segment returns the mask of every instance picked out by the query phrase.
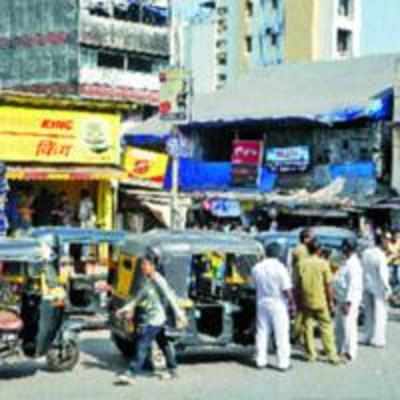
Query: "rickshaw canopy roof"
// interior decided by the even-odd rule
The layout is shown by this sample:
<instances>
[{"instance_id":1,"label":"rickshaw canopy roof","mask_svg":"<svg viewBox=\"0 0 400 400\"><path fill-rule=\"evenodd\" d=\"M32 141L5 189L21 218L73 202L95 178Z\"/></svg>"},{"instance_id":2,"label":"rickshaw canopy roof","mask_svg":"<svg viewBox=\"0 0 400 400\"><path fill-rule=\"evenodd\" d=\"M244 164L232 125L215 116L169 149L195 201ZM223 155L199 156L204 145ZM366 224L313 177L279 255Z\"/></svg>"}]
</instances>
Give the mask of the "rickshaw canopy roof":
<instances>
[{"instance_id":1,"label":"rickshaw canopy roof","mask_svg":"<svg viewBox=\"0 0 400 400\"><path fill-rule=\"evenodd\" d=\"M120 244L126 239L126 233L123 231L113 230L89 229L85 229L77 227L65 227L58 226L54 227L45 227L35 228L30 231L29 236L38 239L42 239L51 236L56 237L60 242L64 243L87 244L97 244L106 243L115 245Z\"/></svg>"},{"instance_id":2,"label":"rickshaw canopy roof","mask_svg":"<svg viewBox=\"0 0 400 400\"><path fill-rule=\"evenodd\" d=\"M148 248L157 249L161 256L176 255L191 255L214 251L224 253L264 255L264 251L262 245L248 235L244 234L215 232L211 231L196 231L192 230L180 231L157 230L142 234L133 234L128 236L122 247L123 252L129 255L138 256L143 256Z\"/></svg>"},{"instance_id":3,"label":"rickshaw canopy roof","mask_svg":"<svg viewBox=\"0 0 400 400\"><path fill-rule=\"evenodd\" d=\"M0 239L0 262L15 262L35 264L44 261L44 250L40 242L36 240L32 239L5 239Z\"/></svg>"}]
</instances>

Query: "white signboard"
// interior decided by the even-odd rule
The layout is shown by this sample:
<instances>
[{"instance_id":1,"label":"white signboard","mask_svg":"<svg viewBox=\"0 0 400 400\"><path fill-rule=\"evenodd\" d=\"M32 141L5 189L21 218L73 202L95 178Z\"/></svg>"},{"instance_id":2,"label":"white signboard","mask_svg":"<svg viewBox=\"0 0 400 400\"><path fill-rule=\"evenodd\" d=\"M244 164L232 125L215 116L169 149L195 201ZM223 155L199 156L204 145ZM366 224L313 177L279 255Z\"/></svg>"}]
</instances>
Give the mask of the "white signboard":
<instances>
[{"instance_id":1,"label":"white signboard","mask_svg":"<svg viewBox=\"0 0 400 400\"><path fill-rule=\"evenodd\" d=\"M291 147L273 148L266 149L266 164L272 171L276 172L280 172L305 171L308 167L310 163L310 152L308 146L295 146Z\"/></svg>"}]
</instances>

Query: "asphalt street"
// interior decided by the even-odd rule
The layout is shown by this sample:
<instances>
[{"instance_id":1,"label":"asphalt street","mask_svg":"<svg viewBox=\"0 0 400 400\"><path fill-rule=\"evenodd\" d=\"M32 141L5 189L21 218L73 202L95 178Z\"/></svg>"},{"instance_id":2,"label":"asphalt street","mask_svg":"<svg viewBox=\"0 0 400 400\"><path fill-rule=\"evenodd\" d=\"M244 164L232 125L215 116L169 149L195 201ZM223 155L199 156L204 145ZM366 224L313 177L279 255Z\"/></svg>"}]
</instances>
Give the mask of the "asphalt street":
<instances>
[{"instance_id":1,"label":"asphalt street","mask_svg":"<svg viewBox=\"0 0 400 400\"><path fill-rule=\"evenodd\" d=\"M287 373L282 373L270 368L260 371L253 368L249 362L252 353L244 352L193 354L185 356L181 363L178 380L162 381L156 378L141 378L134 386L115 386L115 373L125 368L126 364L112 344L106 331L98 332L87 332L81 336L82 357L79 366L72 372L57 374L46 372L44 361L34 362L26 362L0 368L0 400L66 400L85 399L108 400L112 399L147 400L222 400L229 399L258 400L263 399L288 400L400 400L400 315L394 314L389 324L388 347L382 350L361 346L358 361L348 365L335 367L323 362L307 363L302 360L300 351L294 351L293 360L293 369Z\"/></svg>"}]
</instances>

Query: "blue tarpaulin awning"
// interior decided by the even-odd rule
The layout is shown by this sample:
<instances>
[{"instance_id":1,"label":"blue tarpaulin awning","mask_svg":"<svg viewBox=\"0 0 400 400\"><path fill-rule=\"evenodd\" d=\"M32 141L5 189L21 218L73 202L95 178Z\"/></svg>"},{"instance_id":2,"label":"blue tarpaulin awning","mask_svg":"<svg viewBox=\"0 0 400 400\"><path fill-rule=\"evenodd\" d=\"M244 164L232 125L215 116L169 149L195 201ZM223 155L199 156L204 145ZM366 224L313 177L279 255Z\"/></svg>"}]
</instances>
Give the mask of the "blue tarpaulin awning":
<instances>
[{"instance_id":1,"label":"blue tarpaulin awning","mask_svg":"<svg viewBox=\"0 0 400 400\"><path fill-rule=\"evenodd\" d=\"M190 159L180 158L179 179L179 185L181 190L185 192L215 190L221 191L225 190L232 189L232 164L229 162L206 162ZM277 178L276 174L270 172L267 168L263 168L261 175L260 184L254 189L260 192L268 192L273 190ZM169 169L164 182L164 188L168 190L171 188L171 169Z\"/></svg>"}]
</instances>

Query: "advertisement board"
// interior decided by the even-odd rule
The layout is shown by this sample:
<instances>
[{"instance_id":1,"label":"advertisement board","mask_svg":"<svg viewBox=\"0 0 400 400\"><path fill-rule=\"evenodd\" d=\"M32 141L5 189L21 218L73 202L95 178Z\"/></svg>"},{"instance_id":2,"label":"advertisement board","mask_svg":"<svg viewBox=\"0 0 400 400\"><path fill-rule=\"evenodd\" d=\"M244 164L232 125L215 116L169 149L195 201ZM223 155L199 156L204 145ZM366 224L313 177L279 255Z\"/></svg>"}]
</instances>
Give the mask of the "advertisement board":
<instances>
[{"instance_id":1,"label":"advertisement board","mask_svg":"<svg viewBox=\"0 0 400 400\"><path fill-rule=\"evenodd\" d=\"M168 165L168 156L165 154L134 148L128 148L125 153L124 158L124 168L130 178L132 178L150 182L161 187L162 188Z\"/></svg>"},{"instance_id":2,"label":"advertisement board","mask_svg":"<svg viewBox=\"0 0 400 400\"><path fill-rule=\"evenodd\" d=\"M4 106L0 108L0 159L4 161L22 162L28 161L47 163L86 164L119 165L119 143L120 117L112 114L66 111L60 111L45 109L34 109Z\"/></svg>"},{"instance_id":3,"label":"advertisement board","mask_svg":"<svg viewBox=\"0 0 400 400\"><path fill-rule=\"evenodd\" d=\"M259 172L262 159L263 149L263 141L247 140L234 140L232 154L232 184L236 186L249 187L253 187L257 185L259 176Z\"/></svg>"},{"instance_id":4,"label":"advertisement board","mask_svg":"<svg viewBox=\"0 0 400 400\"><path fill-rule=\"evenodd\" d=\"M270 148L266 150L266 164L272 172L294 172L296 171L303 172L309 167L310 163L310 150L308 146L291 146L293 147Z\"/></svg>"},{"instance_id":5,"label":"advertisement board","mask_svg":"<svg viewBox=\"0 0 400 400\"><path fill-rule=\"evenodd\" d=\"M160 101L159 108L160 118L164 120L175 121L183 121L187 119L187 107L189 88L188 86L189 80L187 71L177 68L160 72Z\"/></svg>"}]
</instances>

